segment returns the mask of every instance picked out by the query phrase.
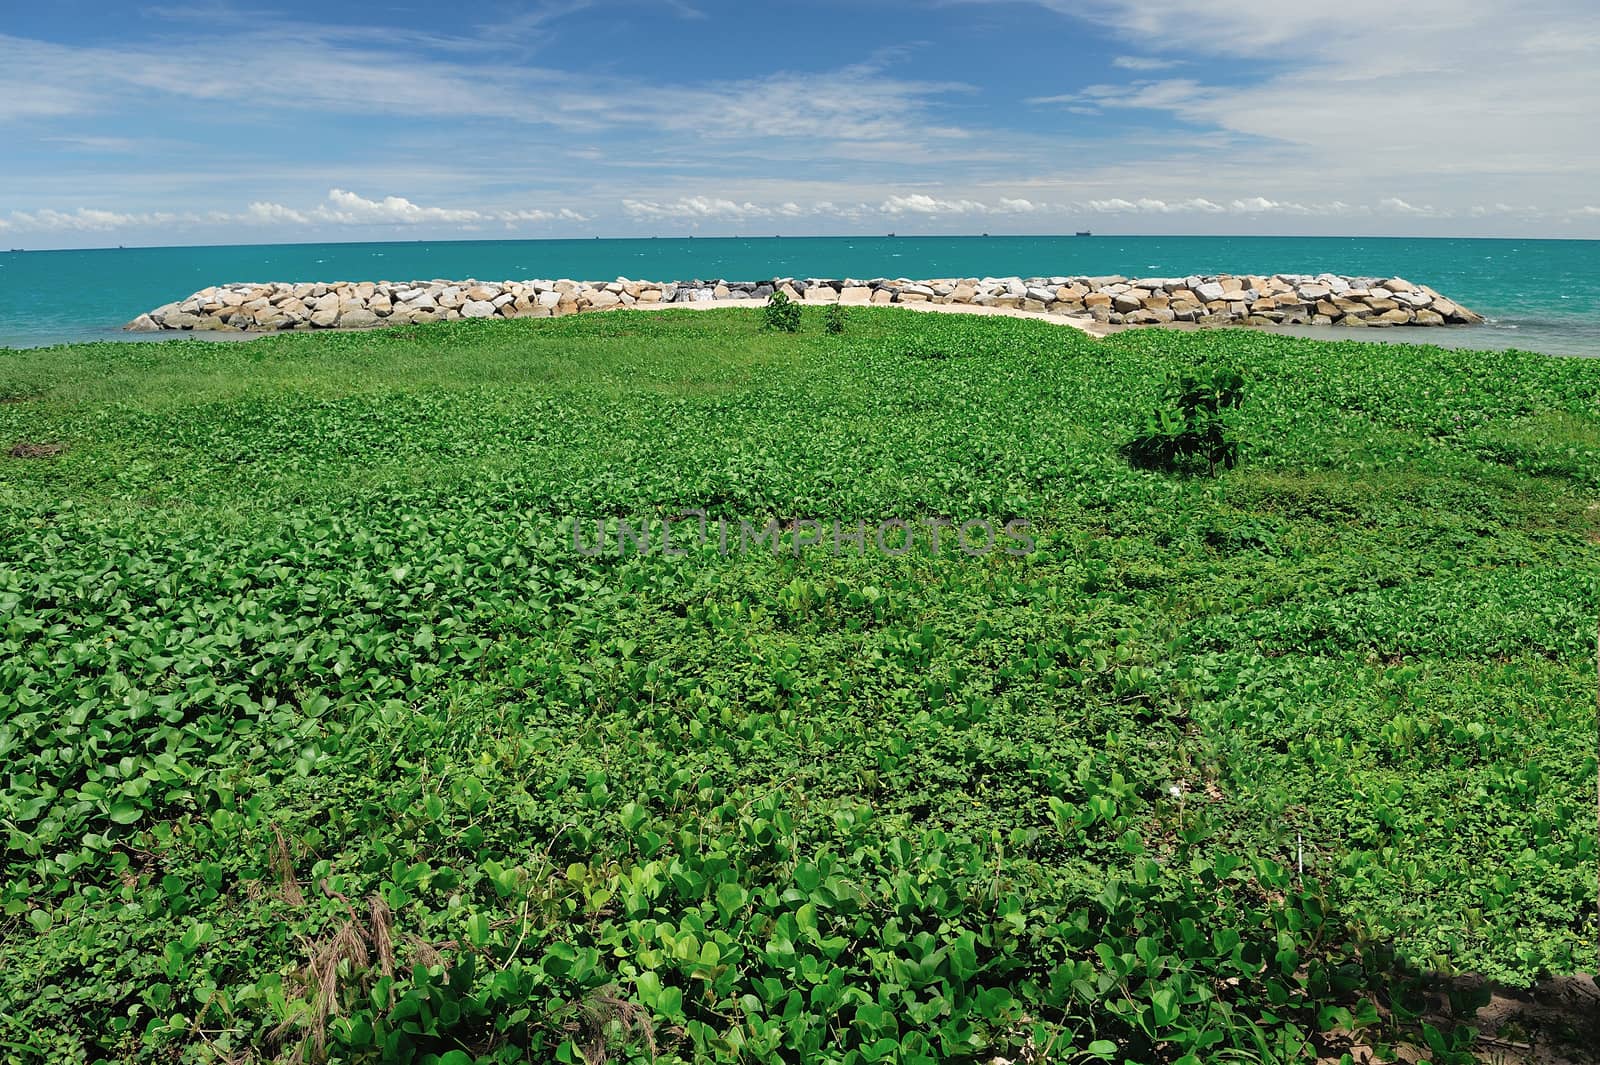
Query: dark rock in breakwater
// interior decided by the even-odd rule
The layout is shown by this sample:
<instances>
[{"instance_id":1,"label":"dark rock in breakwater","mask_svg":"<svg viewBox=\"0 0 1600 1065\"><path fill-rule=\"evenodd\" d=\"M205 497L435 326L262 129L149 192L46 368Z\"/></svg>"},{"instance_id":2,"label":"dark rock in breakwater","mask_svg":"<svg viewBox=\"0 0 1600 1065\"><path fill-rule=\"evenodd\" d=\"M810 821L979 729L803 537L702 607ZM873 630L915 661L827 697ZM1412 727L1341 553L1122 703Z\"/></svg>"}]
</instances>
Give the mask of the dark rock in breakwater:
<instances>
[{"instance_id":1,"label":"dark rock in breakwater","mask_svg":"<svg viewBox=\"0 0 1600 1065\"><path fill-rule=\"evenodd\" d=\"M1365 328L1479 323L1481 317L1424 285L1397 278L1369 278L1332 275L1223 275L1175 278L1071 277L998 277L932 280L779 278L764 281L584 282L567 280L280 283L233 284L208 288L139 316L124 328L135 331L188 330L242 332L370 327L461 319L547 317L627 306L681 305L726 300L764 301L776 291L807 303L863 306L900 304L965 305L1042 312L1090 323L1131 326L1188 323L1203 325L1335 325Z\"/></svg>"}]
</instances>

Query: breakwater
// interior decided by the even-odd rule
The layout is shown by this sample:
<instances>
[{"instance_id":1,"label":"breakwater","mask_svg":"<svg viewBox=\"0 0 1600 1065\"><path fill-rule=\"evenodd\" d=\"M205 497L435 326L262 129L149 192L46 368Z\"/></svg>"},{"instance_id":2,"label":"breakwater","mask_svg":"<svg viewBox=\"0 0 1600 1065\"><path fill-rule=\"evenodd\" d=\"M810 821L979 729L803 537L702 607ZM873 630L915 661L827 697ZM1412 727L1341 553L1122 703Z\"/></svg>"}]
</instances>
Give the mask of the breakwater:
<instances>
[{"instance_id":1,"label":"breakwater","mask_svg":"<svg viewBox=\"0 0 1600 1065\"><path fill-rule=\"evenodd\" d=\"M805 303L856 305L956 304L1048 313L1107 325L1336 325L1363 328L1476 324L1483 318L1428 287L1400 278L1278 274L1189 276L1180 278L1072 277L945 278L932 280L779 278L760 282L702 281L658 282L618 279L607 283L570 280L246 283L210 287L141 315L124 328L144 332L171 330L255 332L333 328L355 329L462 319L549 317L629 306L665 306L727 301L766 302L776 291Z\"/></svg>"}]
</instances>

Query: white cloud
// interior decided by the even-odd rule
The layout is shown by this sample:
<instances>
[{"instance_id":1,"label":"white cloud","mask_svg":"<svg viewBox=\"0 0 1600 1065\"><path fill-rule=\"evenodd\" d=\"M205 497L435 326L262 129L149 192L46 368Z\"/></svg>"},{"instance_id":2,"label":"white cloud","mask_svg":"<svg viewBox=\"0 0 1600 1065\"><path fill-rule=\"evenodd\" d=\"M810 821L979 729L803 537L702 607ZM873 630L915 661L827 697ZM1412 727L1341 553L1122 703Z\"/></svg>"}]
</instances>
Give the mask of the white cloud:
<instances>
[{"instance_id":1,"label":"white cloud","mask_svg":"<svg viewBox=\"0 0 1600 1065\"><path fill-rule=\"evenodd\" d=\"M622 201L623 212L633 218L643 220L738 220L770 217L776 213L774 209L749 202L740 203L726 198L699 196L691 196L668 202L628 199Z\"/></svg>"},{"instance_id":2,"label":"white cloud","mask_svg":"<svg viewBox=\"0 0 1600 1065\"><path fill-rule=\"evenodd\" d=\"M252 202L240 216L238 221L263 225L292 224L303 225L311 221L305 214L280 204L265 202Z\"/></svg>"},{"instance_id":3,"label":"white cloud","mask_svg":"<svg viewBox=\"0 0 1600 1065\"><path fill-rule=\"evenodd\" d=\"M1151 71L1167 69L1181 65L1181 61L1177 60L1135 56L1118 56L1112 60L1112 65L1117 68L1138 71Z\"/></svg>"},{"instance_id":4,"label":"white cloud","mask_svg":"<svg viewBox=\"0 0 1600 1065\"><path fill-rule=\"evenodd\" d=\"M1093 84L1073 93L1030 98L1025 102L1035 105L1075 105L1093 108L1103 107L1114 108L1170 110L1186 105L1203 93L1200 83L1192 79L1163 79L1159 80L1139 80L1126 85L1110 84Z\"/></svg>"},{"instance_id":5,"label":"white cloud","mask_svg":"<svg viewBox=\"0 0 1600 1065\"><path fill-rule=\"evenodd\" d=\"M342 189L334 188L327 194L331 206L319 209L321 220L349 224L391 223L413 225L426 222L449 223L470 223L484 220L485 214L471 209L430 207L422 207L403 197L388 196L376 201Z\"/></svg>"},{"instance_id":6,"label":"white cloud","mask_svg":"<svg viewBox=\"0 0 1600 1065\"><path fill-rule=\"evenodd\" d=\"M1188 213L1213 214L1225 212L1227 208L1206 198L1195 197L1174 201L1146 197L1135 200L1116 197L1108 199L1096 199L1073 205L1079 209L1098 213L1123 214L1153 213L1158 214L1177 214Z\"/></svg>"},{"instance_id":7,"label":"white cloud","mask_svg":"<svg viewBox=\"0 0 1600 1065\"><path fill-rule=\"evenodd\" d=\"M180 220L180 216L168 213L123 213L94 208L80 207L65 212L52 209L13 212L7 220L9 226L24 231L57 232L69 231L84 232L98 232L138 226L147 227L167 226Z\"/></svg>"},{"instance_id":8,"label":"white cloud","mask_svg":"<svg viewBox=\"0 0 1600 1065\"><path fill-rule=\"evenodd\" d=\"M906 195L891 195L878 207L881 212L890 216L905 214L930 215L986 213L990 210L984 203L965 199L943 199L920 193Z\"/></svg>"},{"instance_id":9,"label":"white cloud","mask_svg":"<svg viewBox=\"0 0 1600 1065\"><path fill-rule=\"evenodd\" d=\"M1398 214L1431 217L1437 216L1443 213L1432 206L1417 206L1397 197L1390 197L1382 200L1379 205L1382 210Z\"/></svg>"},{"instance_id":10,"label":"white cloud","mask_svg":"<svg viewBox=\"0 0 1600 1065\"><path fill-rule=\"evenodd\" d=\"M1413 219L1471 216L1471 209L1507 186L1550 208L1581 201L1600 169L1600 139L1578 135L1600 110L1600 81L1592 74L1596 42L1600 42L1600 10L1589 0L1413 0L1405 6L1405 22L1420 32L1396 32L1391 0L1354 0L1297 11L1294 18L1274 19L1247 5L1217 5L1209 0L1035 0L1069 19L1090 19L1113 36L1155 54L1183 56L1186 71L1204 70L1211 58L1227 68L1227 77L1191 77L1073 86L1028 102L1074 110L1138 109L1166 113L1189 127L1231 133L1233 142L1211 167L1188 151L1182 135L1171 137L1171 177L1203 177L1206 171L1257 174L1265 197L1309 204L1338 194L1375 203L1394 198L1413 208L1382 207L1380 213ZM1113 66L1134 71L1156 68L1113 60Z\"/></svg>"},{"instance_id":11,"label":"white cloud","mask_svg":"<svg viewBox=\"0 0 1600 1065\"><path fill-rule=\"evenodd\" d=\"M210 211L205 214L157 212L125 213L85 207L64 211L49 209L12 212L8 218L0 218L0 228L45 232L93 232L126 229L181 230L203 224L271 227L332 225L339 226L440 224L471 227L490 222L502 222L512 227L524 223L563 221L578 223L588 221L587 216L567 208L551 210L533 208L489 209L426 207L394 195L375 201L344 189L331 189L326 202L306 210L267 201L252 201L241 211Z\"/></svg>"},{"instance_id":12,"label":"white cloud","mask_svg":"<svg viewBox=\"0 0 1600 1065\"><path fill-rule=\"evenodd\" d=\"M1234 212L1247 214L1281 212L1297 214L1309 213L1309 209L1301 204L1275 201L1259 196L1234 200L1228 205Z\"/></svg>"}]
</instances>

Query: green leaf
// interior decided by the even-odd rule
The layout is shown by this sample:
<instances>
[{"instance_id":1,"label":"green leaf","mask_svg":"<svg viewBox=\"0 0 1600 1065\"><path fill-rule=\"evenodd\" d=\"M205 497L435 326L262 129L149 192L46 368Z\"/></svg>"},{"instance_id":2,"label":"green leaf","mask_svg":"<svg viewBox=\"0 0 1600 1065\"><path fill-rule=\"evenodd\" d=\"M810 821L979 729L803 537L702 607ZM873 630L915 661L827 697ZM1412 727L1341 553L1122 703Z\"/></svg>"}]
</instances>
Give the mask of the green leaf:
<instances>
[{"instance_id":1,"label":"green leaf","mask_svg":"<svg viewBox=\"0 0 1600 1065\"><path fill-rule=\"evenodd\" d=\"M743 887L736 883L724 882L718 886L716 893L716 905L724 924L731 923L735 914L742 910L747 904L749 896Z\"/></svg>"}]
</instances>

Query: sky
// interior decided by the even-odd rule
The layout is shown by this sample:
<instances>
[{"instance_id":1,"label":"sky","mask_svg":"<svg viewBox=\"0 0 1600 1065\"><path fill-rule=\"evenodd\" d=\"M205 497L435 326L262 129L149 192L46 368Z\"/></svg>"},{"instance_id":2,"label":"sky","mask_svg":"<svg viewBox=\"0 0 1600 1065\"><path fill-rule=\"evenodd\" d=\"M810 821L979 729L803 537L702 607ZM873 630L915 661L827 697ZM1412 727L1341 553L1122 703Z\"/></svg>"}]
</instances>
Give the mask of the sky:
<instances>
[{"instance_id":1,"label":"sky","mask_svg":"<svg viewBox=\"0 0 1600 1065\"><path fill-rule=\"evenodd\" d=\"M277 0L166 3L0 0L0 247L44 248L275 242L676 235L1052 233L1600 237L1600 7L1591 0L1356 0L1286 7L1196 0L822 0L779 5L688 0L338 4Z\"/></svg>"}]
</instances>

